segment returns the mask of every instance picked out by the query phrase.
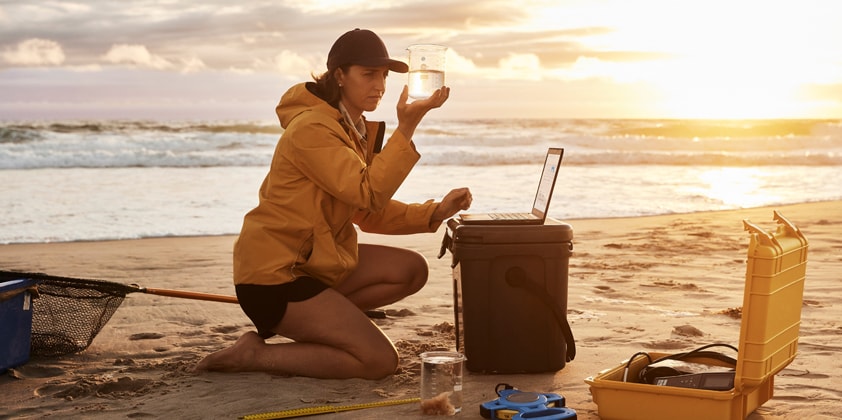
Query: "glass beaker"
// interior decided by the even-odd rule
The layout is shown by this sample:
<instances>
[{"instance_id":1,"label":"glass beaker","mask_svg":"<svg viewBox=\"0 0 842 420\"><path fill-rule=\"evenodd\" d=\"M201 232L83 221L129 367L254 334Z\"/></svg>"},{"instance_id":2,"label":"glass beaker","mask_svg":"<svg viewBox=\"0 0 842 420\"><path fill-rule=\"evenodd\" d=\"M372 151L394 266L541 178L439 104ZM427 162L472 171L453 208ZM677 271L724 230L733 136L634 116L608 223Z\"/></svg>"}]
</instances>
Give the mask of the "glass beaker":
<instances>
[{"instance_id":1,"label":"glass beaker","mask_svg":"<svg viewBox=\"0 0 842 420\"><path fill-rule=\"evenodd\" d=\"M465 357L460 352L446 351L432 351L421 354L421 406L423 414L453 415L462 411L462 384L463 368Z\"/></svg>"},{"instance_id":2,"label":"glass beaker","mask_svg":"<svg viewBox=\"0 0 842 420\"><path fill-rule=\"evenodd\" d=\"M429 44L416 44L408 47L409 61L408 83L409 91L409 96L414 99L424 99L428 98L438 89L444 86L446 58L447 47L439 45Z\"/></svg>"}]
</instances>

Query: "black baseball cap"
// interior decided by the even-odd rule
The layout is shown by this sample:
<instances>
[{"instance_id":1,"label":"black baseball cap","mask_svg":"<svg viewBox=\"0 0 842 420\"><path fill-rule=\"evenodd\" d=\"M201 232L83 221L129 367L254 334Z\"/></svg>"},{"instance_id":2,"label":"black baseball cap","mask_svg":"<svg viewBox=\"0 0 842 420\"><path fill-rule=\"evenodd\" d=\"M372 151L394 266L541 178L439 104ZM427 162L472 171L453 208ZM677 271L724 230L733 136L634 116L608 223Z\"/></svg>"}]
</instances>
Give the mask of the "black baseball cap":
<instances>
[{"instance_id":1,"label":"black baseball cap","mask_svg":"<svg viewBox=\"0 0 842 420\"><path fill-rule=\"evenodd\" d=\"M408 64L390 58L386 47L382 40L373 32L369 30L358 28L347 32L338 38L329 51L327 62L328 71L331 71L342 65L351 64L374 67L388 65L390 70L399 73L408 73Z\"/></svg>"}]
</instances>

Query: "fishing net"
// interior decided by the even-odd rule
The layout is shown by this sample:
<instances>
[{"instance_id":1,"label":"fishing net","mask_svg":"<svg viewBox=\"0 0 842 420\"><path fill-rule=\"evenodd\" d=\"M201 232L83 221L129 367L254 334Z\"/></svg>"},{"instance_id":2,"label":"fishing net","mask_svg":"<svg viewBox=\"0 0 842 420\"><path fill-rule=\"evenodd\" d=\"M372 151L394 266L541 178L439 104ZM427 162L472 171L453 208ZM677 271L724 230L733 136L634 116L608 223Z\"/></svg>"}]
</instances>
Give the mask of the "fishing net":
<instances>
[{"instance_id":1,"label":"fishing net","mask_svg":"<svg viewBox=\"0 0 842 420\"><path fill-rule=\"evenodd\" d=\"M0 271L0 281L23 279L30 279L36 282L36 297L32 303L32 326L30 356L53 357L80 352L86 349L120 306L128 293L138 292L166 296L230 303L237 303L236 297L223 295L166 289L150 289L134 285L127 285L108 281L65 277L36 273Z\"/></svg>"},{"instance_id":2,"label":"fishing net","mask_svg":"<svg viewBox=\"0 0 842 420\"><path fill-rule=\"evenodd\" d=\"M0 279L6 280L29 278L37 280L37 295L32 304L32 328L30 354L34 356L51 357L75 353L86 349L122 303L127 293L137 289L125 285L104 281L96 281L56 277L41 278L37 275L27 275L23 276L19 273L0 272Z\"/></svg>"},{"instance_id":3,"label":"fishing net","mask_svg":"<svg viewBox=\"0 0 842 420\"><path fill-rule=\"evenodd\" d=\"M127 293L127 287L119 284L108 284L64 281L53 279L44 281L38 285L38 298L33 304L33 328L31 338L31 354L38 356L56 356L79 352L86 349L122 303Z\"/></svg>"}]
</instances>

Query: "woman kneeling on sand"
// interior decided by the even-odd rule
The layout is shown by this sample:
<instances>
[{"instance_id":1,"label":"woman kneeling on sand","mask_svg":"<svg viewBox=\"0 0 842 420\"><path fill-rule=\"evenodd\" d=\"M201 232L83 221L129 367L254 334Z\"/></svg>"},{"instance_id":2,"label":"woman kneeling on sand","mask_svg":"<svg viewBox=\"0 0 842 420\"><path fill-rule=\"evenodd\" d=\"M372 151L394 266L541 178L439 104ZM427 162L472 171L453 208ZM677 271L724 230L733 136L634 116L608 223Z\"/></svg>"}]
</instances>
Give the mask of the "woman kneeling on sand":
<instances>
[{"instance_id":1,"label":"woman kneeling on sand","mask_svg":"<svg viewBox=\"0 0 842 420\"><path fill-rule=\"evenodd\" d=\"M384 92L388 71L406 73L407 64L389 58L384 42L372 31L356 29L339 36L328 54L327 71L312 82L295 85L286 92L275 109L284 131L278 143L267 175L259 191L259 204L244 217L243 226L233 252L234 282L239 303L258 330L242 335L233 346L211 354L199 363L196 370L229 371L261 371L275 374L327 378L381 378L396 372L399 355L388 337L363 312L396 302L420 290L427 282L428 268L425 258L415 251L371 244L358 244L355 225L367 233L406 234L436 231L442 221L469 207L472 198L467 188L452 189L439 203L431 200L421 204L406 204L391 198L420 157L411 139L416 128L427 112L442 105L449 97L449 87L441 87L430 98L409 103L406 85L397 104L398 126L382 148L385 124L367 121L361 113L375 110ZM263 340L277 334L295 341L268 344Z\"/></svg>"}]
</instances>

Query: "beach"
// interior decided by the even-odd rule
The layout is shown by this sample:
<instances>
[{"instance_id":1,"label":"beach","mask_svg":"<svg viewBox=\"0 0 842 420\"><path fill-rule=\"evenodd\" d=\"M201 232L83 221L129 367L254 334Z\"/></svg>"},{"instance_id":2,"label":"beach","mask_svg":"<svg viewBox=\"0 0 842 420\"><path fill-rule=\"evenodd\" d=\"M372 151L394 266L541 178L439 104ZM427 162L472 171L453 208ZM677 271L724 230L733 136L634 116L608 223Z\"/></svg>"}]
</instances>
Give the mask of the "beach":
<instances>
[{"instance_id":1,"label":"beach","mask_svg":"<svg viewBox=\"0 0 842 420\"><path fill-rule=\"evenodd\" d=\"M456 418L571 420L539 409L520 417L509 410L495 417L487 405L513 387L529 396L549 395L587 420L842 419L842 28L824 2L607 2L557 1L460 3L456 8L428 2L0 2L0 419L241 418L431 419L425 408L443 409L451 388L461 402ZM238 283L264 283L275 253L297 257L285 262L293 276L308 275L338 287L366 311L354 314L324 294L286 315L283 333L302 342L287 346L306 353L313 342L346 348L379 378L394 366L387 343L355 326L375 326L383 331L399 355L396 372L378 380L301 378L311 368L224 373L283 348L292 338L273 335L262 349L251 318L238 305L233 277ZM460 197L461 213L530 213L549 224L472 234L453 228L453 218L423 234L381 236L360 229L414 233L418 206L430 210L430 221L457 216L450 198ZM432 370L426 352L461 351L468 360L463 381L431 390L421 384ZM734 362L704 356L672 363L708 375L642 378L655 359L711 346ZM414 275L409 289L419 291L385 307L369 308L395 299L378 299L402 287L388 284L390 273L424 273L424 266L393 255L417 252L427 260L429 278ZM397 253L367 251L357 272L354 250L318 239L356 231L359 242L405 249ZM330 368L345 361L339 351L302 362L283 350L274 355L304 367L327 367L320 377L348 376ZM266 258L236 257L254 219ZM487 365L517 358L519 367L548 365L545 371L506 373ZM274 250L271 239L295 231L301 243ZM655 418L646 409L667 406L685 410ZM415 82L442 87L425 100ZM717 411L696 402L713 399L730 407ZM333 324L298 322L334 313ZM326 340L322 329L357 340ZM547 163L548 151L562 150L558 164ZM362 273L379 287L355 286ZM309 295L314 285L303 284L293 295ZM301 116L333 116L310 125Z\"/></svg>"},{"instance_id":2,"label":"beach","mask_svg":"<svg viewBox=\"0 0 842 420\"><path fill-rule=\"evenodd\" d=\"M732 316L742 304L749 236L741 224L745 218L766 229L774 229L773 210L778 210L802 231L810 243L797 358L774 378L774 396L747 418L752 419L836 419L842 406L838 381L842 366L837 355L842 348L842 295L839 284L842 265L842 200L740 209L631 217L564 219L574 228L573 251L569 264L567 315L578 347L576 358L559 371L535 374L465 374L462 418L481 418L478 405L496 398L495 385L506 382L523 391L559 393L581 419L598 419L597 406L584 379L616 365L639 351L679 352L715 342L738 344L740 320ZM85 352L56 358L36 358L0 377L0 418L233 418L254 414L327 405L352 405L418 397L420 351L454 348L451 254L437 259L445 227L435 233L404 236L360 235L360 241L412 248L427 256L431 270L427 286L418 293L385 309L384 319L373 319L394 342L403 359L396 375L380 380L323 380L252 373L195 373L192 368L206 355L229 345L253 327L237 305L138 293L130 294ZM101 241L0 244L0 265L4 270L25 271L232 296L231 265L232 234ZM334 414L331 418L423 418L417 402Z\"/></svg>"}]
</instances>

